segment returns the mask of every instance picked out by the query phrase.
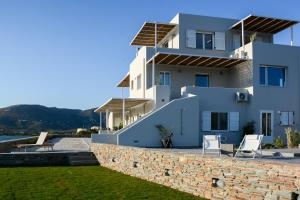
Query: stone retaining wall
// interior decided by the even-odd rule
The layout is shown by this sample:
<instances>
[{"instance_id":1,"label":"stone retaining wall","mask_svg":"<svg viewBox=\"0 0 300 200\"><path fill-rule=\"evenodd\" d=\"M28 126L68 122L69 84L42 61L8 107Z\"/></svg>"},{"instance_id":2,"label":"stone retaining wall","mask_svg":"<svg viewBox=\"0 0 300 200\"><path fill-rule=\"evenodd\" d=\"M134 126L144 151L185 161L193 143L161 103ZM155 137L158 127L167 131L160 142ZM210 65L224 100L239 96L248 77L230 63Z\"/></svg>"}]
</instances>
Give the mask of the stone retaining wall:
<instances>
[{"instance_id":1,"label":"stone retaining wall","mask_svg":"<svg viewBox=\"0 0 300 200\"><path fill-rule=\"evenodd\" d=\"M158 149L151 149L131 147L103 144L98 144L92 143L91 148L101 165L120 172L174 188L179 190L210 199L292 199L296 199L300 191L300 165L294 164L253 160L244 160L228 158L219 158L194 154L181 153L168 150Z\"/></svg>"}]
</instances>

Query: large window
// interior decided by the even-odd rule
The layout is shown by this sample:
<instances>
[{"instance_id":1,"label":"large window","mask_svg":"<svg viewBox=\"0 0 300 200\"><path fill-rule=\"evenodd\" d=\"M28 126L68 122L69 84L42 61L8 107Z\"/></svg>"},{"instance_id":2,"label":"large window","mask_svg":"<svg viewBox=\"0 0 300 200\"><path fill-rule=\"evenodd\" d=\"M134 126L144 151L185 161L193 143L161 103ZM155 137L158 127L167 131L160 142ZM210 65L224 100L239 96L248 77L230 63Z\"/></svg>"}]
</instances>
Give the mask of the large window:
<instances>
[{"instance_id":1,"label":"large window","mask_svg":"<svg viewBox=\"0 0 300 200\"><path fill-rule=\"evenodd\" d=\"M197 32L196 35L196 48L202 49L206 49L211 50L213 49L213 34L211 33L205 33Z\"/></svg>"},{"instance_id":2,"label":"large window","mask_svg":"<svg viewBox=\"0 0 300 200\"><path fill-rule=\"evenodd\" d=\"M195 86L202 87L208 87L209 85L209 76L207 75L197 74L195 77Z\"/></svg>"},{"instance_id":3,"label":"large window","mask_svg":"<svg viewBox=\"0 0 300 200\"><path fill-rule=\"evenodd\" d=\"M224 112L211 112L211 130L228 130L228 113Z\"/></svg>"},{"instance_id":4,"label":"large window","mask_svg":"<svg viewBox=\"0 0 300 200\"><path fill-rule=\"evenodd\" d=\"M160 85L170 85L170 72L160 72L160 78L159 76L160 80Z\"/></svg>"},{"instance_id":5,"label":"large window","mask_svg":"<svg viewBox=\"0 0 300 200\"><path fill-rule=\"evenodd\" d=\"M284 87L286 83L286 69L285 67L269 66L261 66L260 69L260 85L267 86L275 86Z\"/></svg>"}]
</instances>

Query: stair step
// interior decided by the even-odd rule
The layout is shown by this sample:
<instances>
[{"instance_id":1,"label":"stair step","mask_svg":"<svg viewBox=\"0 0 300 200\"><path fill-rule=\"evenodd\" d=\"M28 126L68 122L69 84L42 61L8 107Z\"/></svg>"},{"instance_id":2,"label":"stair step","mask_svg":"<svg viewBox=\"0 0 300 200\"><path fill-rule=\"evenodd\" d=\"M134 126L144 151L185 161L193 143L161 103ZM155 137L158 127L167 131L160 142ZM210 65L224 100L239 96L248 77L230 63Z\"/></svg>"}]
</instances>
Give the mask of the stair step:
<instances>
[{"instance_id":1,"label":"stair step","mask_svg":"<svg viewBox=\"0 0 300 200\"><path fill-rule=\"evenodd\" d=\"M99 165L99 162L96 160L72 160L74 161L70 161L70 165L74 166L78 166L93 165Z\"/></svg>"},{"instance_id":2,"label":"stair step","mask_svg":"<svg viewBox=\"0 0 300 200\"><path fill-rule=\"evenodd\" d=\"M96 157L94 156L84 155L86 156L69 156L69 160L87 160L92 159L96 160Z\"/></svg>"}]
</instances>

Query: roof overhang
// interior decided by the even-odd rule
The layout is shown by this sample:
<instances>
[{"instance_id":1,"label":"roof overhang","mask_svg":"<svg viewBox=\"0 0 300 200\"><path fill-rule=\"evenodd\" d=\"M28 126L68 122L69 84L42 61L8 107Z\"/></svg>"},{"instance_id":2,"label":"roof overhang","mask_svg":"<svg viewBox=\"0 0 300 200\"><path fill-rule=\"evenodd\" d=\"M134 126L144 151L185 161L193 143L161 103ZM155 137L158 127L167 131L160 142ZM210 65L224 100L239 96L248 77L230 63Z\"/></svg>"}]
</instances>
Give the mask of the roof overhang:
<instances>
[{"instance_id":1,"label":"roof overhang","mask_svg":"<svg viewBox=\"0 0 300 200\"><path fill-rule=\"evenodd\" d=\"M249 61L249 59L234 58L224 57L219 57L203 55L180 54L172 53L166 53L158 52L149 60L148 60L147 64L153 63L153 58L156 65L157 64L175 65L188 66L209 67L217 67L228 68L244 62Z\"/></svg>"},{"instance_id":2,"label":"roof overhang","mask_svg":"<svg viewBox=\"0 0 300 200\"><path fill-rule=\"evenodd\" d=\"M94 112L106 112L106 110L108 110L112 112L122 112L123 106L123 98L112 98L95 110ZM136 106L147 102L151 100L150 99L138 98L126 98L124 99L125 105L125 110L129 110L128 109Z\"/></svg>"},{"instance_id":3,"label":"roof overhang","mask_svg":"<svg viewBox=\"0 0 300 200\"><path fill-rule=\"evenodd\" d=\"M285 29L298 23L298 21L285 19L281 19L269 17L258 16L252 15L250 15L233 25L230 29L235 30L241 30L242 21L244 21L244 30L246 31L259 32L275 34Z\"/></svg>"},{"instance_id":4,"label":"roof overhang","mask_svg":"<svg viewBox=\"0 0 300 200\"><path fill-rule=\"evenodd\" d=\"M130 76L129 71L124 78L117 84L117 87L129 87L130 83L129 85L130 80Z\"/></svg>"},{"instance_id":5,"label":"roof overhang","mask_svg":"<svg viewBox=\"0 0 300 200\"><path fill-rule=\"evenodd\" d=\"M157 24L157 43L159 43L162 39L166 37L167 34L177 26L177 24L165 23L145 22L138 32L135 36L131 43L131 45L144 46L151 46L151 47L155 46L155 24Z\"/></svg>"}]
</instances>

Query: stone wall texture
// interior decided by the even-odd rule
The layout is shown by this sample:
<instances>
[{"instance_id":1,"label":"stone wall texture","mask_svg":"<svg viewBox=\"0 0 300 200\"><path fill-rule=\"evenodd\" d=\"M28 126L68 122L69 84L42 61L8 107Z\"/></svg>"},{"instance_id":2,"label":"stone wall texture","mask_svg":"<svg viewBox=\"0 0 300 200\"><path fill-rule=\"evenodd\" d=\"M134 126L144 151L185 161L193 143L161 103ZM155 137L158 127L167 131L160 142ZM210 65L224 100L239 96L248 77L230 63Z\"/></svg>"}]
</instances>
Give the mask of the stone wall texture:
<instances>
[{"instance_id":1,"label":"stone wall texture","mask_svg":"<svg viewBox=\"0 0 300 200\"><path fill-rule=\"evenodd\" d=\"M204 156L199 154L183 153L176 151L160 149L151 149L95 143L91 145L91 149L94 153L102 166L136 177L164 185L186 192L209 199L277 199L297 199L300 192L300 166L296 164L290 164L281 162L256 160L246 160L222 157Z\"/></svg>"}]
</instances>

